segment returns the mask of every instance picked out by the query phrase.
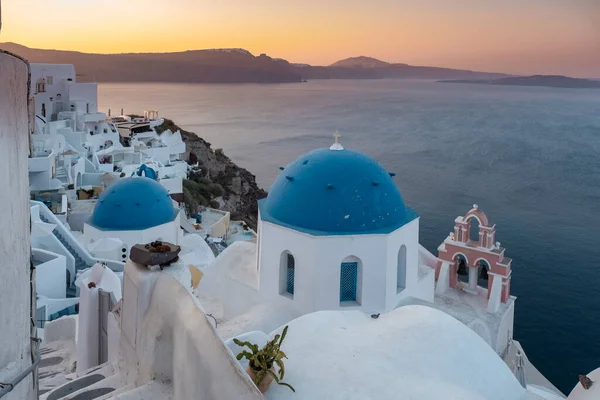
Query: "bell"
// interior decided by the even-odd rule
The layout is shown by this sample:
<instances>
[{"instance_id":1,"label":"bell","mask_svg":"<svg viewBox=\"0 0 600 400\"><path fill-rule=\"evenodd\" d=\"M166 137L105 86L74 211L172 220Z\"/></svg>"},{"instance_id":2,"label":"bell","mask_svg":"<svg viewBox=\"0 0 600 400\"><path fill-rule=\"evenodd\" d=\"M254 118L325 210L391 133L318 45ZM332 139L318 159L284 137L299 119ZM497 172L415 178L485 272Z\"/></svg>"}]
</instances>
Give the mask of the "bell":
<instances>
[{"instance_id":1,"label":"bell","mask_svg":"<svg viewBox=\"0 0 600 400\"><path fill-rule=\"evenodd\" d=\"M479 279L488 281L488 273L487 268L483 267L484 268L481 268Z\"/></svg>"},{"instance_id":2,"label":"bell","mask_svg":"<svg viewBox=\"0 0 600 400\"><path fill-rule=\"evenodd\" d=\"M467 269L465 263L461 261L460 263L457 271L458 275L464 276L468 275Z\"/></svg>"}]
</instances>

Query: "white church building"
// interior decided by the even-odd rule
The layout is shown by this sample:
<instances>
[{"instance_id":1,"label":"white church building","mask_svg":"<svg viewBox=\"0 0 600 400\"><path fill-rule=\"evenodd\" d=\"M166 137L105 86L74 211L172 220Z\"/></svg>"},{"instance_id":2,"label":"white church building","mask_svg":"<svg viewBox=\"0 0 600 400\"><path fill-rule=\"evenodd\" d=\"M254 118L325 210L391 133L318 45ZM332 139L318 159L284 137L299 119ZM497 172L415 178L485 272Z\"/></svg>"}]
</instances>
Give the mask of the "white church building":
<instances>
[{"instance_id":1,"label":"white church building","mask_svg":"<svg viewBox=\"0 0 600 400\"><path fill-rule=\"evenodd\" d=\"M158 182L146 177L120 178L101 195L97 201L90 219L84 223L83 236L83 244L93 252L96 257L126 261L132 246L139 243L148 243L158 239L178 245L183 235L180 223L180 210L174 207L172 198L168 191ZM99 241L103 246L97 246Z\"/></svg>"},{"instance_id":2,"label":"white church building","mask_svg":"<svg viewBox=\"0 0 600 400\"><path fill-rule=\"evenodd\" d=\"M355 151L345 149L337 142L330 149L319 149L305 154L287 166L272 186L267 198L259 201L258 256L259 291L269 298L283 297L303 314L321 310L356 309L377 313L390 311L396 307L400 300L410 296L433 302L433 280L419 280L419 216L405 205L400 193L389 172L373 159Z\"/></svg>"}]
</instances>

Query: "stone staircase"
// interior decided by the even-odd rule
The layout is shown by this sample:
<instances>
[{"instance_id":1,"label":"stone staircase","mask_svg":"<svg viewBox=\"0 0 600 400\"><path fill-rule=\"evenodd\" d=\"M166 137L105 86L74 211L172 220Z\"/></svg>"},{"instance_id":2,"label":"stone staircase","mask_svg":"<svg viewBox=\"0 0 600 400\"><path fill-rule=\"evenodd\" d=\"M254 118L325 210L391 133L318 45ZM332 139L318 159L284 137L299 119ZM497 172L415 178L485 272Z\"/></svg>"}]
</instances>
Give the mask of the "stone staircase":
<instances>
[{"instance_id":1,"label":"stone staircase","mask_svg":"<svg viewBox=\"0 0 600 400\"><path fill-rule=\"evenodd\" d=\"M78 250L71 245L59 231L55 229L53 232L54 235L65 247L73 256L75 258L75 262L76 270L81 270L93 266L88 264L81 256ZM42 213L40 216L41 220L47 223L53 223L47 219Z\"/></svg>"},{"instance_id":2,"label":"stone staircase","mask_svg":"<svg viewBox=\"0 0 600 400\"><path fill-rule=\"evenodd\" d=\"M58 166L56 169L56 179L58 179L63 183L68 184L68 175L66 169L65 170L64 166Z\"/></svg>"},{"instance_id":3,"label":"stone staircase","mask_svg":"<svg viewBox=\"0 0 600 400\"><path fill-rule=\"evenodd\" d=\"M75 348L73 342L54 342L41 349L41 355L42 359L39 370L39 400L106 400L118 398L122 395L129 399L150 400L167 400L173 398L173 389L172 385L153 380L144 385L136 386L127 382L124 376L120 374L116 364L105 363L85 371L79 375L74 370Z\"/></svg>"},{"instance_id":4,"label":"stone staircase","mask_svg":"<svg viewBox=\"0 0 600 400\"><path fill-rule=\"evenodd\" d=\"M55 229L53 232L54 236L61 242L66 249L75 259L75 267L76 271L92 267L94 263L90 264L85 261L82 257L80 253L79 249L74 248L68 240L60 233L58 229ZM67 296L72 297L76 297L76 288L72 285L70 285L70 279L75 279L75 277L67 277ZM51 221L49 221L47 217L40 213L40 219L47 223L54 223Z\"/></svg>"}]
</instances>

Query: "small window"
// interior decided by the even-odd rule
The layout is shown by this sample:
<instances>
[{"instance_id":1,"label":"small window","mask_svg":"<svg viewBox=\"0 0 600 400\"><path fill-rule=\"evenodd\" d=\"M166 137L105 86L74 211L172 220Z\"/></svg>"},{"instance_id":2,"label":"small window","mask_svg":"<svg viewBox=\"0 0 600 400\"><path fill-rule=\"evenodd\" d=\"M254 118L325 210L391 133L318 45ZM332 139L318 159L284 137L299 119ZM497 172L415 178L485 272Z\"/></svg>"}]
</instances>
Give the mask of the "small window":
<instances>
[{"instance_id":1,"label":"small window","mask_svg":"<svg viewBox=\"0 0 600 400\"><path fill-rule=\"evenodd\" d=\"M287 264L286 285L286 289L287 293L294 294L294 289L295 267L295 261L294 256L288 253L287 256Z\"/></svg>"},{"instance_id":2,"label":"small window","mask_svg":"<svg viewBox=\"0 0 600 400\"><path fill-rule=\"evenodd\" d=\"M279 277L279 293L284 296L293 299L295 290L295 259L293 255L288 251L283 251L280 256Z\"/></svg>"},{"instance_id":3,"label":"small window","mask_svg":"<svg viewBox=\"0 0 600 400\"><path fill-rule=\"evenodd\" d=\"M406 246L402 245L399 250L397 260L397 293L399 293L406 288Z\"/></svg>"},{"instance_id":4,"label":"small window","mask_svg":"<svg viewBox=\"0 0 600 400\"><path fill-rule=\"evenodd\" d=\"M349 302L357 302L357 292L358 270L358 262L345 262L341 264L340 289L340 303Z\"/></svg>"},{"instance_id":5,"label":"small window","mask_svg":"<svg viewBox=\"0 0 600 400\"><path fill-rule=\"evenodd\" d=\"M48 76L46 79L47 84L52 85L53 83L53 76Z\"/></svg>"}]
</instances>

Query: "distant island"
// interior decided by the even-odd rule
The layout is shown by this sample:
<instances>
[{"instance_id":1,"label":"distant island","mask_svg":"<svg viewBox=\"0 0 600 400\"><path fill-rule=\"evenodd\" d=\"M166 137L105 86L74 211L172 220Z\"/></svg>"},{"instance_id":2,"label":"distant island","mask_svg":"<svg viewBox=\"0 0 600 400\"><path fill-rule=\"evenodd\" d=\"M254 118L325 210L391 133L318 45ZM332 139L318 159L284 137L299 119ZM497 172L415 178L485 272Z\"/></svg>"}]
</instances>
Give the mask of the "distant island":
<instances>
[{"instance_id":1,"label":"distant island","mask_svg":"<svg viewBox=\"0 0 600 400\"><path fill-rule=\"evenodd\" d=\"M295 64L295 71L307 79L408 79L495 79L509 76L510 75L499 73L493 73L426 66L415 66L399 63L390 63L370 57L361 56L357 57L353 57L338 61L328 66L319 66L301 65Z\"/></svg>"},{"instance_id":2,"label":"distant island","mask_svg":"<svg viewBox=\"0 0 600 400\"><path fill-rule=\"evenodd\" d=\"M542 87L565 88L571 88L600 89L600 81L585 79L574 78L556 75L533 75L535 76L517 77L509 77L487 80L483 79L451 80L442 80L437 82L444 83L458 83L479 84L494 85L517 86L535 86Z\"/></svg>"},{"instance_id":3,"label":"distant island","mask_svg":"<svg viewBox=\"0 0 600 400\"><path fill-rule=\"evenodd\" d=\"M291 63L284 59L272 58L265 54L256 56L243 49L213 49L166 53L146 53L94 54L71 51L35 49L9 42L0 44L0 48L19 55L35 63L73 64L78 72L78 80L82 82L160 82L203 83L275 83L302 82L308 79L357 79L410 78L433 79L488 80L507 77L507 74L491 73L424 66L414 66L398 63L390 63L364 56L354 57L339 61L327 66L314 66L307 64Z\"/></svg>"}]
</instances>

